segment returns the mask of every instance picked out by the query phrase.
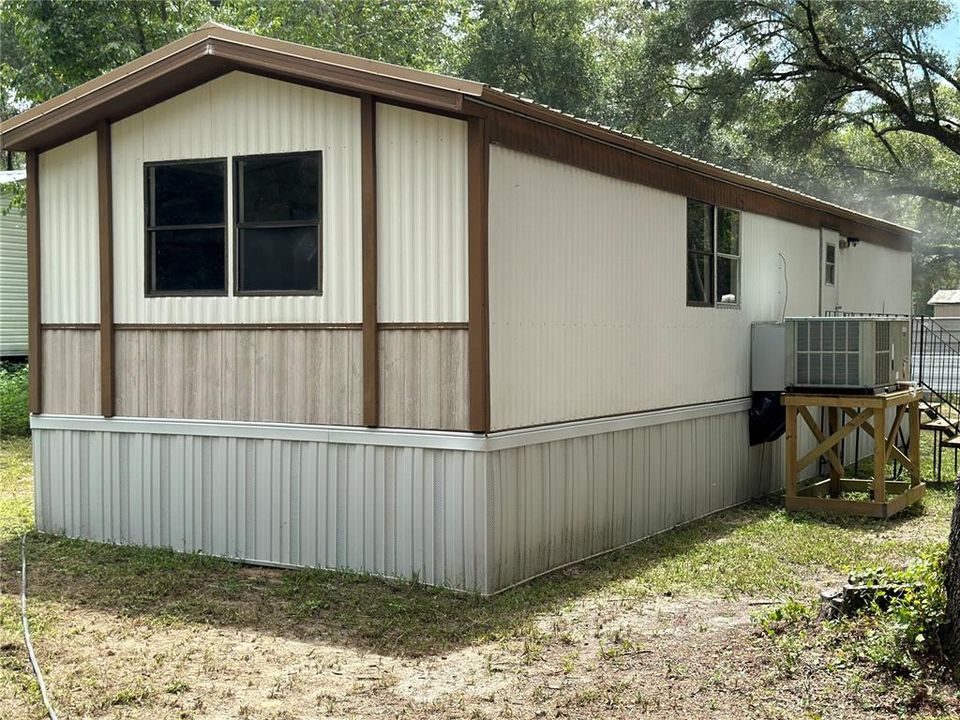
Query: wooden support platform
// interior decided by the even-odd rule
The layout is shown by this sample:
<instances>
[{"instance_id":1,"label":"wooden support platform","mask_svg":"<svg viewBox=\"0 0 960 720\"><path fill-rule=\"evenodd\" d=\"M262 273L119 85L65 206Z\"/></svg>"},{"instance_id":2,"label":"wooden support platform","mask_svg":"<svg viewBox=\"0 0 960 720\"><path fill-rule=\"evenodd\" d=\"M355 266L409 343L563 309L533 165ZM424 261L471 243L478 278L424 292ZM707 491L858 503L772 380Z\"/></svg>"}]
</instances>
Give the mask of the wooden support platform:
<instances>
[{"instance_id":1,"label":"wooden support platform","mask_svg":"<svg viewBox=\"0 0 960 720\"><path fill-rule=\"evenodd\" d=\"M883 518L889 518L921 498L926 491L920 476L920 403L922 395L919 390L900 390L877 395L820 395L787 393L781 398L786 410L786 509L791 510L823 511ZM836 449L847 436L860 431L871 433L875 443L874 467L882 470L871 479L843 478L844 468ZM830 470L830 477L800 487L799 472L821 457L826 457ZM802 418L819 444L800 458L798 447L798 418ZM884 469L888 458L901 463L910 473L910 482L886 480ZM908 412L910 420L908 452L904 453L896 444L898 430ZM809 410L810 407L826 408L826 427L821 427ZM869 493L870 500L843 498L844 493ZM886 411L895 407L895 417L888 432L886 428Z\"/></svg>"}]
</instances>

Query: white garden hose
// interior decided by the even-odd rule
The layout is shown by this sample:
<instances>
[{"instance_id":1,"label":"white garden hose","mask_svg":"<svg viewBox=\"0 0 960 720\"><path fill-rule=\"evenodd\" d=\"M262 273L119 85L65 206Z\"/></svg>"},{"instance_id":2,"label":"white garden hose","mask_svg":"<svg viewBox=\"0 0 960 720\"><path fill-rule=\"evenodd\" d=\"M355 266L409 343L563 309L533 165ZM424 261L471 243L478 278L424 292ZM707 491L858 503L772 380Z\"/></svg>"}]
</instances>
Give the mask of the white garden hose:
<instances>
[{"instance_id":1,"label":"white garden hose","mask_svg":"<svg viewBox=\"0 0 960 720\"><path fill-rule=\"evenodd\" d=\"M27 616L27 598L26 591L27 585L25 543L26 534L22 534L20 540L21 562L21 616L23 635L31 666L36 677L42 700L50 720L59 720L50 702L40 667L33 649Z\"/></svg>"}]
</instances>

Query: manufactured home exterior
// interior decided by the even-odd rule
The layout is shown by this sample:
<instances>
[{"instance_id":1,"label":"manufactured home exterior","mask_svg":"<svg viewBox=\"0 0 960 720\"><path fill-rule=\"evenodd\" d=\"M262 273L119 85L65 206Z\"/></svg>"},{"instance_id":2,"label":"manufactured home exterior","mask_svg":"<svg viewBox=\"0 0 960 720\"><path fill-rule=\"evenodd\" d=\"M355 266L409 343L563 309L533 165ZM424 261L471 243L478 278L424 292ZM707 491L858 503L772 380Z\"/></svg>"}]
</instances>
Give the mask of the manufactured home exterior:
<instances>
[{"instance_id":1,"label":"manufactured home exterior","mask_svg":"<svg viewBox=\"0 0 960 720\"><path fill-rule=\"evenodd\" d=\"M0 359L19 359L27 357L28 346L27 267L27 240L25 214L24 209L14 204L15 189L25 180L25 170L5 170L0 172Z\"/></svg>"},{"instance_id":2,"label":"manufactured home exterior","mask_svg":"<svg viewBox=\"0 0 960 720\"><path fill-rule=\"evenodd\" d=\"M572 562L624 545L781 487L782 445L749 446L751 323L832 311L910 313L910 230L581 121L483 85L272 40L209 24L189 36L2 124L6 146L28 151L32 403L38 528L108 542L153 545L271 564L351 569L488 594Z\"/></svg>"}]
</instances>

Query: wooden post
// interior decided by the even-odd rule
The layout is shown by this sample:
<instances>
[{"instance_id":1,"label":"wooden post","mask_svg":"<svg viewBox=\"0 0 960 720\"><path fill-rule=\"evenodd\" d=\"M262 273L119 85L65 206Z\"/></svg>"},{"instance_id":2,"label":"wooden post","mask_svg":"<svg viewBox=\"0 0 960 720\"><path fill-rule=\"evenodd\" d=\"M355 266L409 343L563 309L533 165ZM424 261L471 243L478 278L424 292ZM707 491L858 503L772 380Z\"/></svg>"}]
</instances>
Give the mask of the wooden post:
<instances>
[{"instance_id":1,"label":"wooden post","mask_svg":"<svg viewBox=\"0 0 960 720\"><path fill-rule=\"evenodd\" d=\"M920 461L920 413L919 400L913 400L910 404L910 434L909 432L910 441L909 454L913 467L911 471L911 485L916 486L921 482Z\"/></svg>"},{"instance_id":2,"label":"wooden post","mask_svg":"<svg viewBox=\"0 0 960 720\"><path fill-rule=\"evenodd\" d=\"M873 484L874 494L874 502L881 503L886 502L885 489L886 442L885 433L885 412L883 406L879 406L874 409L874 419L873 424L875 451L874 456L874 480Z\"/></svg>"},{"instance_id":3,"label":"wooden post","mask_svg":"<svg viewBox=\"0 0 960 720\"><path fill-rule=\"evenodd\" d=\"M841 484L841 475L838 468L832 463L830 463L830 485L829 490L830 496L836 498L840 496ZM827 408L828 424L828 436L832 436L839 429L838 424L838 408L832 406ZM842 466L843 461L843 457L838 457Z\"/></svg>"},{"instance_id":4,"label":"wooden post","mask_svg":"<svg viewBox=\"0 0 960 720\"><path fill-rule=\"evenodd\" d=\"M785 432L786 442L786 498L797 497L798 468L797 470L798 457L797 426L798 409L796 405L787 405L786 410L786 428Z\"/></svg>"}]
</instances>

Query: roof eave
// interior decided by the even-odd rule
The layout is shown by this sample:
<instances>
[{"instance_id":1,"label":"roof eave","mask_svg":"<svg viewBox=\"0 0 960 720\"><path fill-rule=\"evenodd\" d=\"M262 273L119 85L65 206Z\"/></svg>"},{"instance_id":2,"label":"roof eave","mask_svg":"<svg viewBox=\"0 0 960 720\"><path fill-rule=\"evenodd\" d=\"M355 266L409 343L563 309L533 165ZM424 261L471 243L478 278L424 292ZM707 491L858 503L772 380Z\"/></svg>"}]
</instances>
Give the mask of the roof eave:
<instances>
[{"instance_id":1,"label":"roof eave","mask_svg":"<svg viewBox=\"0 0 960 720\"><path fill-rule=\"evenodd\" d=\"M248 34L214 25L206 25L198 31L1 123L0 130L5 148L18 151L48 148L92 131L100 121L120 119L232 70L246 71L289 81L360 94L366 93L443 111L460 112L463 94L479 95L482 85L391 65Z\"/></svg>"}]
</instances>

